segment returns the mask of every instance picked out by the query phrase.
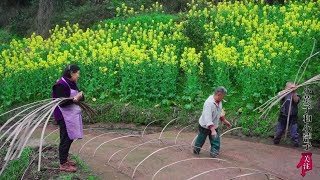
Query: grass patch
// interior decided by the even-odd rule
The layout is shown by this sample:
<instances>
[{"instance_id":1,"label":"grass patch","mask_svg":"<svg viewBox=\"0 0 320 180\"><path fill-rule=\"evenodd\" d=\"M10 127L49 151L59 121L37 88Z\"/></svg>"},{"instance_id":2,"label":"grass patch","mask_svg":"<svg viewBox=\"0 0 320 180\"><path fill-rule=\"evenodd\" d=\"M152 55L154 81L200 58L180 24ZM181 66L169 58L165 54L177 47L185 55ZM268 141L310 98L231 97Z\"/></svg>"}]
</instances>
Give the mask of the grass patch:
<instances>
[{"instance_id":1,"label":"grass patch","mask_svg":"<svg viewBox=\"0 0 320 180\"><path fill-rule=\"evenodd\" d=\"M62 180L81 179L100 179L99 177L95 176L93 172L89 168L80 158L80 157L75 155L71 155L70 160L77 162L77 172L75 173L59 172L59 167L58 146L54 145L43 149L43 155L41 163L41 170L37 172L37 168L38 162L36 158L33 162L34 157L38 156L37 149L27 148L23 151L22 156L18 159L11 161L3 173L0 177L0 180L5 180L10 179L14 180L17 179L21 179L21 178L27 167L28 168L23 179L55 179L59 180L64 179ZM6 152L5 149L0 151L0 159L1 157L0 163L3 164L3 160ZM28 166L32 160L32 162L29 168Z\"/></svg>"},{"instance_id":2,"label":"grass patch","mask_svg":"<svg viewBox=\"0 0 320 180\"><path fill-rule=\"evenodd\" d=\"M23 152L20 158L15 160L10 161L5 170L0 177L0 180L15 179L19 179L22 175L25 169L28 165L30 162L30 155L32 154L33 150L30 148L26 148ZM4 163L3 158L4 158L6 154L6 150L2 149L0 153L1 160L0 161L3 166Z\"/></svg>"}]
</instances>

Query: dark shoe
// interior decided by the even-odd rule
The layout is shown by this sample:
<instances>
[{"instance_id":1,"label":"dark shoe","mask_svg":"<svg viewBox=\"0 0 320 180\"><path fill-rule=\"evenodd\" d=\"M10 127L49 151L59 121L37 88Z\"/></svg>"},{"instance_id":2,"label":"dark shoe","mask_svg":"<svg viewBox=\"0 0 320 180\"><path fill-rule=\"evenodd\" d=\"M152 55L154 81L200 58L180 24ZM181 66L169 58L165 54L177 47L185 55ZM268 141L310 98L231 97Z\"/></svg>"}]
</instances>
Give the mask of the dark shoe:
<instances>
[{"instance_id":1,"label":"dark shoe","mask_svg":"<svg viewBox=\"0 0 320 180\"><path fill-rule=\"evenodd\" d=\"M195 148L193 151L194 154L199 155L199 150L198 152Z\"/></svg>"},{"instance_id":2,"label":"dark shoe","mask_svg":"<svg viewBox=\"0 0 320 180\"><path fill-rule=\"evenodd\" d=\"M297 147L299 147L299 145L300 144L296 143L292 146Z\"/></svg>"},{"instance_id":3,"label":"dark shoe","mask_svg":"<svg viewBox=\"0 0 320 180\"><path fill-rule=\"evenodd\" d=\"M274 145L277 145L281 142L274 141L273 140Z\"/></svg>"},{"instance_id":4,"label":"dark shoe","mask_svg":"<svg viewBox=\"0 0 320 180\"><path fill-rule=\"evenodd\" d=\"M59 167L60 171L71 172L76 172L77 170L75 167L70 165L66 162L67 163L65 163L59 166L61 167L60 168Z\"/></svg>"},{"instance_id":5,"label":"dark shoe","mask_svg":"<svg viewBox=\"0 0 320 180\"><path fill-rule=\"evenodd\" d=\"M217 158L218 154L216 153L210 153L210 156L213 158Z\"/></svg>"},{"instance_id":6,"label":"dark shoe","mask_svg":"<svg viewBox=\"0 0 320 180\"><path fill-rule=\"evenodd\" d=\"M210 155L212 158L217 158L217 157L219 154L219 152L211 152Z\"/></svg>"}]
</instances>

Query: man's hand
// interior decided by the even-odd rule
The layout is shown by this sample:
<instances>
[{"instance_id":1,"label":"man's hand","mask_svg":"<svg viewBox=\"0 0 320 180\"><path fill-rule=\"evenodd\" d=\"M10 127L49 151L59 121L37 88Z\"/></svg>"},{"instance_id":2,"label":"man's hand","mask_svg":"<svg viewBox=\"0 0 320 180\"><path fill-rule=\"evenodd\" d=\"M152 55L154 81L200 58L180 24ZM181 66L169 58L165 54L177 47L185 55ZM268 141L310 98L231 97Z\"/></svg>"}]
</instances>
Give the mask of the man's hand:
<instances>
[{"instance_id":1,"label":"man's hand","mask_svg":"<svg viewBox=\"0 0 320 180\"><path fill-rule=\"evenodd\" d=\"M230 128L232 127L231 123L229 121L225 120L224 119L224 123Z\"/></svg>"},{"instance_id":2,"label":"man's hand","mask_svg":"<svg viewBox=\"0 0 320 180\"><path fill-rule=\"evenodd\" d=\"M211 134L214 139L216 138L217 134L216 130L213 128L211 128Z\"/></svg>"},{"instance_id":3,"label":"man's hand","mask_svg":"<svg viewBox=\"0 0 320 180\"><path fill-rule=\"evenodd\" d=\"M295 92L298 88L299 87L295 85L291 85L290 89L294 90L292 91Z\"/></svg>"}]
</instances>

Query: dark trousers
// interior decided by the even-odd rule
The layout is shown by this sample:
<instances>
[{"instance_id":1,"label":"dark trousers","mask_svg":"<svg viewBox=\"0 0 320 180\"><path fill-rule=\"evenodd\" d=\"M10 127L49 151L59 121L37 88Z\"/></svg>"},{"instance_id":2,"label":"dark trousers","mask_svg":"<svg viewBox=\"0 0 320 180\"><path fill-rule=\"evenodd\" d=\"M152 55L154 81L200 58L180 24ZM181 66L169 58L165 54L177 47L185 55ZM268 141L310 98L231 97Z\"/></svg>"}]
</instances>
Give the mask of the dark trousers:
<instances>
[{"instance_id":1,"label":"dark trousers","mask_svg":"<svg viewBox=\"0 0 320 180\"><path fill-rule=\"evenodd\" d=\"M60 139L59 150L59 154L60 164L62 164L66 163L68 159L69 151L71 145L73 141L69 138L66 127L64 120L63 120L58 121L58 122L60 129Z\"/></svg>"},{"instance_id":2,"label":"dark trousers","mask_svg":"<svg viewBox=\"0 0 320 180\"><path fill-rule=\"evenodd\" d=\"M216 155L219 154L220 148L220 135L217 129L216 130L217 134L216 138L213 138L212 134L211 136L211 130L209 129L204 128L199 125L199 132L195 142L194 152L195 151L198 155L202 147L205 142L207 137L209 137L210 142L211 146L211 150L210 151L212 155Z\"/></svg>"},{"instance_id":3,"label":"dark trousers","mask_svg":"<svg viewBox=\"0 0 320 180\"><path fill-rule=\"evenodd\" d=\"M284 133L286 129L287 120L287 116L281 115L280 114L277 126L276 133L274 140L274 144L279 144L282 136ZM289 121L289 128L288 128L290 131L291 139L294 144L298 144L299 142L298 126L297 123L297 116L290 116Z\"/></svg>"}]
</instances>

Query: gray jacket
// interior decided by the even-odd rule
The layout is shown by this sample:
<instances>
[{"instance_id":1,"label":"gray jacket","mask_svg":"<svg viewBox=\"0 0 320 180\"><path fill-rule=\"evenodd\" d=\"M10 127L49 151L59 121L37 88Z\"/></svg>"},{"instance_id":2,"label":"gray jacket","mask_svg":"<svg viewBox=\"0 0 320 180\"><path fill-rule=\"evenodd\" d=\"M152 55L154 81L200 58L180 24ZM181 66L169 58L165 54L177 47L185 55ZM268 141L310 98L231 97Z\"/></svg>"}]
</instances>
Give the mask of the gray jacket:
<instances>
[{"instance_id":1,"label":"gray jacket","mask_svg":"<svg viewBox=\"0 0 320 180\"><path fill-rule=\"evenodd\" d=\"M203 127L208 129L210 125L214 125L215 129L219 127L219 123L222 109L222 102L218 103L215 102L213 95L210 95L205 102L203 108L202 114L200 118L199 119L199 124Z\"/></svg>"}]
</instances>

